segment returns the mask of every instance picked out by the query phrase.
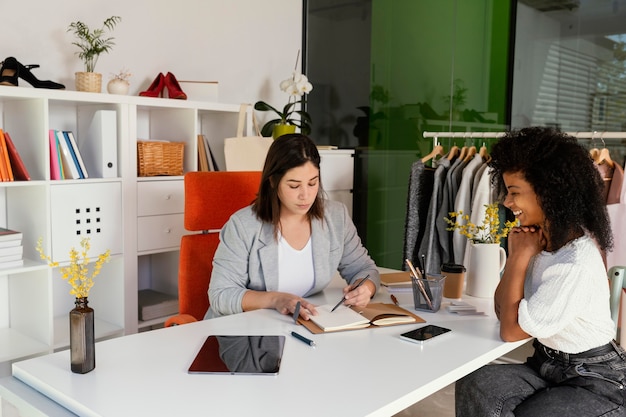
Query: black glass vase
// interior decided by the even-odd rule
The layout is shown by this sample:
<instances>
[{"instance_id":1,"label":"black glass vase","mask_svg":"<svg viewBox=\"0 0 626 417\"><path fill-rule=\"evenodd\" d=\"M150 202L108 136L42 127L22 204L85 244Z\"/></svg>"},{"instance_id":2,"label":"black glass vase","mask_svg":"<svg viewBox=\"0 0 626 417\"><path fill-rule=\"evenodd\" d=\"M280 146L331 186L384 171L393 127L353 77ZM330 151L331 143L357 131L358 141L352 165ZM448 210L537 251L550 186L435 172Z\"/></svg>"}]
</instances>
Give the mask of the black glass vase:
<instances>
[{"instance_id":1,"label":"black glass vase","mask_svg":"<svg viewBox=\"0 0 626 417\"><path fill-rule=\"evenodd\" d=\"M77 297L75 301L75 308L70 311L70 341L71 363L71 372L82 374L89 372L95 368L95 346L94 323L94 310L88 306L88 301L87 297Z\"/></svg>"}]
</instances>

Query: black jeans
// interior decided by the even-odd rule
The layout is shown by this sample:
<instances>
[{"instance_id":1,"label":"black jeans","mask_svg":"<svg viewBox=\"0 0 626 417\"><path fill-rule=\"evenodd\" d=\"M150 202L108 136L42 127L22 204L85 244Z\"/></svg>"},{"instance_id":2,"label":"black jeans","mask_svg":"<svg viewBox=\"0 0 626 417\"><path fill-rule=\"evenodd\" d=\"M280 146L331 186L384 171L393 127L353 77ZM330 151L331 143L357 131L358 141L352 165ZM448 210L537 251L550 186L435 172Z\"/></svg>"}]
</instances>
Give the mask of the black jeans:
<instances>
[{"instance_id":1,"label":"black jeans","mask_svg":"<svg viewBox=\"0 0 626 417\"><path fill-rule=\"evenodd\" d=\"M455 394L456 417L498 417L502 416L533 417L570 417L622 417L626 416L626 352L614 342L579 354L570 355L547 348L535 340L534 345L535 351L525 364L515 365L488 365L481 368L457 382Z\"/></svg>"}]
</instances>

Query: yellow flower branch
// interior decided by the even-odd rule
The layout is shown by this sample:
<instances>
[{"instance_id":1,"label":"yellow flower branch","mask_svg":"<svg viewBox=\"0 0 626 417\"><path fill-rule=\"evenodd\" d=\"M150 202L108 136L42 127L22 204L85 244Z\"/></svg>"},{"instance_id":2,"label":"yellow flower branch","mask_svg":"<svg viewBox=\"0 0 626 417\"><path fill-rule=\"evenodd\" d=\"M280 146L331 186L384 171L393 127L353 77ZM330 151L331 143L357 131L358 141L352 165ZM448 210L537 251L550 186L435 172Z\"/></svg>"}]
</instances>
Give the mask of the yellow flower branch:
<instances>
[{"instance_id":1,"label":"yellow flower branch","mask_svg":"<svg viewBox=\"0 0 626 417\"><path fill-rule=\"evenodd\" d=\"M94 286L94 278L99 274L104 263L109 261L110 255L110 249L100 255L94 264L91 276L89 273L89 267L90 259L88 255L90 247L90 242L89 238L84 238L79 242L82 249L79 253L73 246L69 251L70 259L69 265L60 268L61 277L69 283L71 287L70 293L78 298L88 297L90 289ZM41 259L45 260L49 266L54 268L59 266L59 262L53 262L49 255L45 255L42 244L43 239L39 238L36 248L40 255Z\"/></svg>"},{"instance_id":2,"label":"yellow flower branch","mask_svg":"<svg viewBox=\"0 0 626 417\"><path fill-rule=\"evenodd\" d=\"M451 226L445 230L451 231L458 230L460 234L464 236L474 243L494 243L499 244L503 238L505 238L513 227L517 226L517 221L506 221L501 230L497 203L493 203L485 205L486 209L485 216L481 225L477 225L471 222L469 215L463 213L463 211L449 213L450 218L444 217L445 222Z\"/></svg>"}]
</instances>

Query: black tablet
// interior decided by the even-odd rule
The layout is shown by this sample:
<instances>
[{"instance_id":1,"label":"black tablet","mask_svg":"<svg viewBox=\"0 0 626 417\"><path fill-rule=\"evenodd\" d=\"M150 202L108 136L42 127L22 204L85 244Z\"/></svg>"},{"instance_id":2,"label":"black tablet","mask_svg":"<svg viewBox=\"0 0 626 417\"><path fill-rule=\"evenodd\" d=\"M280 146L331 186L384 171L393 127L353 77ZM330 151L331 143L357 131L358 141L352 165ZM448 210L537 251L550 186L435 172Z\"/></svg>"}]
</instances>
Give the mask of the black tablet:
<instances>
[{"instance_id":1,"label":"black tablet","mask_svg":"<svg viewBox=\"0 0 626 417\"><path fill-rule=\"evenodd\" d=\"M250 336L228 335L209 335L205 341L189 368L188 373L247 375L278 375L286 336Z\"/></svg>"}]
</instances>

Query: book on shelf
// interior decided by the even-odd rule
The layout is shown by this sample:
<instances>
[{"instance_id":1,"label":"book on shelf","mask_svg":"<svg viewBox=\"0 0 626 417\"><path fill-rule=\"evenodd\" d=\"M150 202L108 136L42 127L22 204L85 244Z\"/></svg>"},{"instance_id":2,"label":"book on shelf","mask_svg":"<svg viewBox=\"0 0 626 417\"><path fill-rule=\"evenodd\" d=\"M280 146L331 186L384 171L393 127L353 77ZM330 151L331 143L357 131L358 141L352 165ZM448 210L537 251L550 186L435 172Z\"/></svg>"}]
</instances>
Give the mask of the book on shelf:
<instances>
[{"instance_id":1,"label":"book on shelf","mask_svg":"<svg viewBox=\"0 0 626 417\"><path fill-rule=\"evenodd\" d=\"M8 261L4 262L0 262L0 269L14 268L17 267L22 266L24 265L24 261L23 259L19 259L19 260Z\"/></svg>"},{"instance_id":2,"label":"book on shelf","mask_svg":"<svg viewBox=\"0 0 626 417\"><path fill-rule=\"evenodd\" d=\"M318 314L310 317L310 320L304 320L301 318L297 321L314 334L330 332L361 329L371 327L379 327L426 322L422 318L407 310L394 304L380 303L370 303L366 308L350 307L342 305L332 312L333 305L324 305L316 307Z\"/></svg>"},{"instance_id":3,"label":"book on shelf","mask_svg":"<svg viewBox=\"0 0 626 417\"><path fill-rule=\"evenodd\" d=\"M22 232L6 228L0 227L0 242L10 241L14 242L16 241L21 242L21 241L23 237L23 233Z\"/></svg>"},{"instance_id":4,"label":"book on shelf","mask_svg":"<svg viewBox=\"0 0 626 417\"><path fill-rule=\"evenodd\" d=\"M199 134L197 136L198 162L198 170L204 172L209 171L208 161L206 153L204 144L203 135Z\"/></svg>"},{"instance_id":5,"label":"book on shelf","mask_svg":"<svg viewBox=\"0 0 626 417\"><path fill-rule=\"evenodd\" d=\"M62 131L63 134L67 143L75 165L77 166L80 174L80 178L88 178L89 176L76 140L72 131Z\"/></svg>"},{"instance_id":6,"label":"book on shelf","mask_svg":"<svg viewBox=\"0 0 626 417\"><path fill-rule=\"evenodd\" d=\"M63 179L61 168L60 157L57 142L56 134L55 130L51 129L49 131L50 161L50 178L53 180L58 180Z\"/></svg>"},{"instance_id":7,"label":"book on shelf","mask_svg":"<svg viewBox=\"0 0 626 417\"><path fill-rule=\"evenodd\" d=\"M220 170L215 157L215 153L211 150L209 143L208 138L205 137L205 141L209 150L209 152L210 160L213 166L213 170L215 171L219 171Z\"/></svg>"},{"instance_id":8,"label":"book on shelf","mask_svg":"<svg viewBox=\"0 0 626 417\"><path fill-rule=\"evenodd\" d=\"M64 175L64 179L80 179L81 176L78 165L74 161L73 157L72 157L69 145L62 131L55 130L55 134L56 136L58 149L61 157L61 162L63 170Z\"/></svg>"},{"instance_id":9,"label":"book on shelf","mask_svg":"<svg viewBox=\"0 0 626 417\"><path fill-rule=\"evenodd\" d=\"M22 259L23 255L23 247L20 240L18 245L4 247L0 247L0 262L5 261L10 261L20 259Z\"/></svg>"},{"instance_id":10,"label":"book on shelf","mask_svg":"<svg viewBox=\"0 0 626 417\"><path fill-rule=\"evenodd\" d=\"M0 181L12 181L12 174L8 156L8 152L4 135L3 131L0 131Z\"/></svg>"},{"instance_id":11,"label":"book on shelf","mask_svg":"<svg viewBox=\"0 0 626 417\"><path fill-rule=\"evenodd\" d=\"M208 139L204 134L197 134L198 158L198 162L199 160L198 169L200 171L218 171L218 169L216 161L212 151L211 150Z\"/></svg>"},{"instance_id":12,"label":"book on shelf","mask_svg":"<svg viewBox=\"0 0 626 417\"><path fill-rule=\"evenodd\" d=\"M145 289L138 292L138 312L139 320L146 321L161 317L164 317L174 315L178 313L178 299L174 296L150 289Z\"/></svg>"},{"instance_id":13,"label":"book on shelf","mask_svg":"<svg viewBox=\"0 0 626 417\"><path fill-rule=\"evenodd\" d=\"M4 241L0 240L0 250L11 247L17 246L21 246L22 242L21 239L18 239L14 240L8 240Z\"/></svg>"},{"instance_id":14,"label":"book on shelf","mask_svg":"<svg viewBox=\"0 0 626 417\"><path fill-rule=\"evenodd\" d=\"M13 172L15 180L19 180L26 181L31 180L30 175L21 157L18 152L16 147L13 141L8 132L4 131L4 135L8 151L8 155Z\"/></svg>"},{"instance_id":15,"label":"book on shelf","mask_svg":"<svg viewBox=\"0 0 626 417\"><path fill-rule=\"evenodd\" d=\"M208 138L204 135L202 135L204 147L205 149L205 153L207 157L208 167L209 171L217 171L216 167L214 163L214 158L212 154L212 152L209 145Z\"/></svg>"}]
</instances>

